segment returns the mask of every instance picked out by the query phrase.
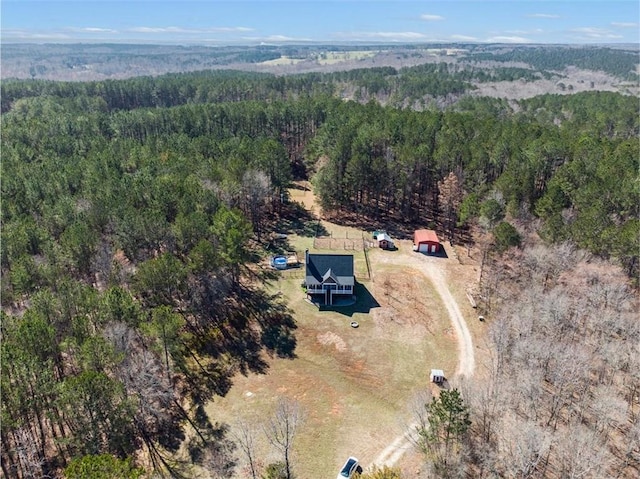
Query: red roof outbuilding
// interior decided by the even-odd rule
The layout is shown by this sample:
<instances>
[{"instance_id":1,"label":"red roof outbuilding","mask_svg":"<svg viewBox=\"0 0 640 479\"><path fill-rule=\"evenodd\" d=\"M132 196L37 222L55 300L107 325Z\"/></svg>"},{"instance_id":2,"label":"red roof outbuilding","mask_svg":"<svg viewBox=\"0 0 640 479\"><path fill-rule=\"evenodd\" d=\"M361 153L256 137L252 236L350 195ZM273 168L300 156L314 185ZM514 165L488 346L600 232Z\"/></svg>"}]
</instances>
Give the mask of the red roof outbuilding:
<instances>
[{"instance_id":1,"label":"red roof outbuilding","mask_svg":"<svg viewBox=\"0 0 640 479\"><path fill-rule=\"evenodd\" d=\"M418 244L420 243L427 242L440 243L435 231L426 229L422 229L418 230L415 230L414 235L414 244Z\"/></svg>"},{"instance_id":2,"label":"red roof outbuilding","mask_svg":"<svg viewBox=\"0 0 640 479\"><path fill-rule=\"evenodd\" d=\"M438 252L441 246L439 240L435 231L424 229L419 230L415 230L414 235L414 250L422 252L430 253L434 253Z\"/></svg>"}]
</instances>

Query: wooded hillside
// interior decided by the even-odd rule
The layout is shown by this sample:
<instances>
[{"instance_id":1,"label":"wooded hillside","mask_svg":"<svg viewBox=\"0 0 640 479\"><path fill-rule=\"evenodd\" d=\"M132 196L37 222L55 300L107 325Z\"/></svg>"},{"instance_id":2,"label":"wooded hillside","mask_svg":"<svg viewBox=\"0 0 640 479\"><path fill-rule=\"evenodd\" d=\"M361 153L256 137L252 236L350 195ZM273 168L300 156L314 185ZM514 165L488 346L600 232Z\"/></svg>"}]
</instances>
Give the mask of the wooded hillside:
<instances>
[{"instance_id":1,"label":"wooded hillside","mask_svg":"<svg viewBox=\"0 0 640 479\"><path fill-rule=\"evenodd\" d=\"M598 91L567 96L547 95L515 104L499 100L467 98L441 110L416 111L336 99L332 94L338 86L357 86L368 99L387 88L390 95L441 96L466 87L463 74L444 67L400 72L394 70L286 77L228 72L186 74L86 83L11 81L2 82L2 388L2 467L5 477L56 476L75 459L109 453L123 460L148 455L155 469L178 474L182 467L171 458L185 441L195 463L226 454L231 446L223 438L224 425L208 423L201 406L215 395L225 395L234 373L265 372L263 354L294 355L296 326L283 304L263 291L255 264L280 215L286 187L294 177L311 177L324 209L356 214L363 221L396 221L411 226L432 225L458 241L471 241L467 226L477 218L492 228L502 219L540 225L539 233L548 243L570 241L598 256L619 263L631 279L637 279L640 200L637 180L639 119L637 98ZM233 460L215 461L219 477L230 477Z\"/></svg>"}]
</instances>

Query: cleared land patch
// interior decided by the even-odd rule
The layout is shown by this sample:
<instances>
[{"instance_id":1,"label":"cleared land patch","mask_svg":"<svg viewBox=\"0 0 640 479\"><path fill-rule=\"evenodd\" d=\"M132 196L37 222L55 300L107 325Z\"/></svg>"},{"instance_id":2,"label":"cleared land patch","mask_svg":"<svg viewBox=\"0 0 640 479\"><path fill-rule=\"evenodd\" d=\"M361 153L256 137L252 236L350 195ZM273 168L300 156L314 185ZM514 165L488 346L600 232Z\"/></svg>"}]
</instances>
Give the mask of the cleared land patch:
<instances>
[{"instance_id":1,"label":"cleared land patch","mask_svg":"<svg viewBox=\"0 0 640 479\"><path fill-rule=\"evenodd\" d=\"M283 279L270 285L274 289L279 287L297 322L295 360L272 358L266 375L237 376L229 394L209 406L208 411L212 418L233 424L239 418L267 418L280 396L298 401L306 412L307 419L296 440L295 470L300 478L322 478L334 472L349 455L356 455L365 465L373 461L396 435L401 434L407 403L418 391L428 387L429 369L435 365L454 372L457 362L457 342L455 336L445 333L451 327L445 309L427 278L403 265L380 261L385 253L392 255L397 252L372 251L372 265L376 273L373 281L364 279L359 286L369 293L354 306L338 311L320 311L306 301L298 279ZM291 245L308 244L309 238L291 237ZM361 325L356 329L349 327L353 319ZM345 231L335 226L334 234ZM356 275L360 269L356 261ZM333 252L344 254L344 249Z\"/></svg>"},{"instance_id":2,"label":"cleared land patch","mask_svg":"<svg viewBox=\"0 0 640 479\"><path fill-rule=\"evenodd\" d=\"M283 65L293 65L298 63L308 61L305 59L297 58L293 58L286 56L282 56L276 59L265 61L260 63L260 65L276 66Z\"/></svg>"},{"instance_id":3,"label":"cleared land patch","mask_svg":"<svg viewBox=\"0 0 640 479\"><path fill-rule=\"evenodd\" d=\"M207 411L212 419L232 424L239 419L252 420L261 436L259 423L268 417L279 398L285 397L299 402L306 413L306 420L295 441L294 468L298 477L309 479L331 477L351 454L357 456L365 468L372 464L404 430L409 421L408 406L417 393L429 387L429 370L434 367L443 369L452 376L458 366L458 341L445 306L430 279L421 269L419 254L412 252L411 241L397 241L398 251L385 251L375 248L368 250L372 273L369 278L363 251L346 251L343 244L336 250L314 249L314 237L291 234L287 236L288 248L297 251L302 262L305 249L323 253L354 254L357 288L362 293L355 305L333 311L321 311L307 302L300 284L304 273L304 264L293 273L282 271L269 287L283 296L297 323L295 359L269 358L267 375L237 376L228 395L209 405ZM328 246L342 244L337 239L355 239L369 236L368 232L317 219L303 229L307 231L322 231L322 235L335 239ZM453 254L439 260L438 266L449 272L448 278L475 277L473 266L462 266ZM290 198L300 203L316 216L319 212L312 191L301 184L290 190ZM281 459L268 453L269 447L262 438L261 448L264 464ZM415 464L415 455L408 454L399 464ZM463 303L465 284L460 293L452 291L459 305ZM353 319L359 323L357 330L349 326Z\"/></svg>"},{"instance_id":4,"label":"cleared land patch","mask_svg":"<svg viewBox=\"0 0 640 479\"><path fill-rule=\"evenodd\" d=\"M364 51L355 50L351 51L341 52L332 51L321 53L317 58L317 62L322 65L328 65L355 60L361 60L374 57L381 52L375 51Z\"/></svg>"}]
</instances>

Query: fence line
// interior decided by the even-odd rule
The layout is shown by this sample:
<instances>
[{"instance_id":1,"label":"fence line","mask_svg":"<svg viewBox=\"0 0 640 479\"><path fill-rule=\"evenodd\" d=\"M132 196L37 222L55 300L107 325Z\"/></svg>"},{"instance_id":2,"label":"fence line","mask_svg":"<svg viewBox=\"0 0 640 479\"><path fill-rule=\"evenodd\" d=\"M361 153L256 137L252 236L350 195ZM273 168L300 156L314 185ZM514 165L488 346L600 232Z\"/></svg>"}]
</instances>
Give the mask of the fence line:
<instances>
[{"instance_id":1,"label":"fence line","mask_svg":"<svg viewBox=\"0 0 640 479\"><path fill-rule=\"evenodd\" d=\"M325 236L315 236L313 242L313 248L323 250L321 249L332 250L341 249L351 251L361 251L367 247L367 243L363 240L355 238L337 238Z\"/></svg>"},{"instance_id":2,"label":"fence line","mask_svg":"<svg viewBox=\"0 0 640 479\"><path fill-rule=\"evenodd\" d=\"M353 237L349 238L347 234L344 238L336 238L332 236L315 236L313 240L313 248L317 250L337 250L342 249L346 251L355 251L364 253L365 261L367 272L367 279L373 282L373 277L371 264L368 252L368 249L374 246L374 244L370 239L366 238L363 232L361 238Z\"/></svg>"},{"instance_id":3,"label":"fence line","mask_svg":"<svg viewBox=\"0 0 640 479\"><path fill-rule=\"evenodd\" d=\"M368 251L367 243L365 239L363 234L362 242L364 255L369 279L373 282L374 282L371 267Z\"/></svg>"}]
</instances>

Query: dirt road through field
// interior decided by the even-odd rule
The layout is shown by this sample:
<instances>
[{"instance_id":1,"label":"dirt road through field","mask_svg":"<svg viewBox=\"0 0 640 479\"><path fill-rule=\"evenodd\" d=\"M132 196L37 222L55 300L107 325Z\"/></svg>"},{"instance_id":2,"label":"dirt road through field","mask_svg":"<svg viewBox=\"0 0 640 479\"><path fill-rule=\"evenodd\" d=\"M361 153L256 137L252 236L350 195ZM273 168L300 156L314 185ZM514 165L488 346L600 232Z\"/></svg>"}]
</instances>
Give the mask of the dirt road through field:
<instances>
[{"instance_id":1,"label":"dirt road through field","mask_svg":"<svg viewBox=\"0 0 640 479\"><path fill-rule=\"evenodd\" d=\"M475 359L472 339L465 320L455 299L449 289L447 279L443 271L437 263L443 259L425 256L416 253L417 258L412 260L412 264L420 269L431 281L443 302L448 312L450 320L455 331L458 342L459 352L459 359L456 375L469 377L472 376L475 368Z\"/></svg>"},{"instance_id":2,"label":"dirt road through field","mask_svg":"<svg viewBox=\"0 0 640 479\"><path fill-rule=\"evenodd\" d=\"M465 320L459 307L449 288L449 282L453 280L450 276L452 261L458 262L450 258L429 256L412 251L412 242L403 240L399 250L377 257L378 261L387 262L417 270L429 279L444 305L457 339L459 351L458 364L455 377L472 377L475 367L475 361L473 341ZM376 457L372 464L379 467L396 465L403 455L412 448L411 434L415 431L415 424L405 428L404 432L393 439ZM319 209L312 191L311 185L305 182L300 184L291 194L315 215L319 215Z\"/></svg>"},{"instance_id":3,"label":"dirt road through field","mask_svg":"<svg viewBox=\"0 0 640 479\"><path fill-rule=\"evenodd\" d=\"M448 259L428 256L414 252L406 253L398 252L393 258L394 264L402 264L408 267L417 269L425 275L431 282L444 304L457 337L459 352L459 358L456 376L472 377L475 367L475 360L472 337L459 307L449 288L446 273L442 263ZM398 436L378 455L373 464L378 467L388 466L393 467L404 454L408 450L412 447L410 437L411 431L415 429L415 425L411 425L406 432Z\"/></svg>"}]
</instances>

